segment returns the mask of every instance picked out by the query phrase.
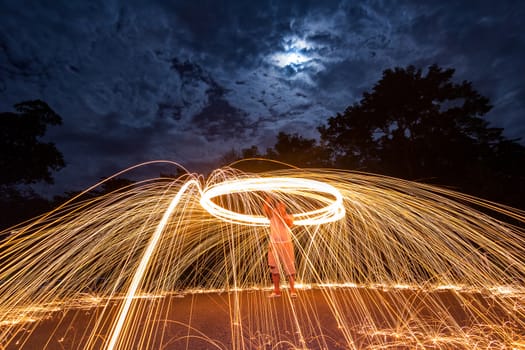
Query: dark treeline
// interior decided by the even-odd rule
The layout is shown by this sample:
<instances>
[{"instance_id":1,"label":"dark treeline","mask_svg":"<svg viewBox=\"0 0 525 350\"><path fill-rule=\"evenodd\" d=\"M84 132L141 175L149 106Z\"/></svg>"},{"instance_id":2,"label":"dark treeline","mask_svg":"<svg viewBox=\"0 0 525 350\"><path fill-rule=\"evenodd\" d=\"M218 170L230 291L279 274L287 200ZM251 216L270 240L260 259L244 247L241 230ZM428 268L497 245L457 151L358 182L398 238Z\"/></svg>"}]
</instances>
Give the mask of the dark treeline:
<instances>
[{"instance_id":1,"label":"dark treeline","mask_svg":"<svg viewBox=\"0 0 525 350\"><path fill-rule=\"evenodd\" d=\"M239 159L259 157L273 159L304 168L329 167L370 172L449 187L459 191L519 208L525 208L525 147L516 140L505 139L502 128L492 128L483 116L492 109L488 99L477 92L469 82L454 83L453 78L454 70L433 65L425 72L412 66L385 70L382 77L360 101L346 108L343 112L328 118L325 124L318 126L319 139L308 139L299 134L278 133L275 146L262 151L256 145L239 151L233 150L222 157L222 165ZM31 185L40 182L53 183L52 172L60 170L65 164L62 155L55 145L40 140L49 125L60 125L62 120L46 103L38 100L15 104L15 112L1 112L0 164L2 171L0 177L0 230L50 210L79 192L71 192L47 201L31 190ZM132 182L125 179L113 179L102 188L89 194L94 197L128 185ZM250 162L246 171L266 171L268 164Z\"/></svg>"},{"instance_id":2,"label":"dark treeline","mask_svg":"<svg viewBox=\"0 0 525 350\"><path fill-rule=\"evenodd\" d=\"M344 112L328 118L326 124L318 126L319 140L305 138L298 134L279 133L276 145L262 152L255 146L225 155L224 162L250 157L270 158L302 167L328 167L369 172L448 187L458 191L519 208L525 208L525 147L516 140L507 139L503 135L503 129L491 127L483 117L492 107L487 98L479 94L469 82L453 83L454 70L433 65L425 72L412 66L385 70L382 77L369 92L365 92L360 101L346 108Z\"/></svg>"},{"instance_id":3,"label":"dark treeline","mask_svg":"<svg viewBox=\"0 0 525 350\"><path fill-rule=\"evenodd\" d=\"M50 200L42 197L33 190L31 185L41 182L50 184L54 182L52 173L61 169L66 165L62 154L53 143L44 142L40 139L46 134L47 126L62 125L62 118L44 102L39 100L21 102L14 106L15 112L6 112L0 113L0 121L1 125L0 134L0 175L0 230L7 228L52 210L68 200L78 195L81 191L67 192ZM105 182L98 188L84 194L81 199L93 198L122 188L131 185L133 181L121 178L114 178Z\"/></svg>"},{"instance_id":4,"label":"dark treeline","mask_svg":"<svg viewBox=\"0 0 525 350\"><path fill-rule=\"evenodd\" d=\"M48 126L62 124L62 118L57 114L43 101L36 100L18 103L14 107L16 112L6 112L0 113L0 203L0 229L7 227L47 211L52 208L52 203L41 197L32 190L31 185L40 182L53 183L52 172L60 170L65 164L62 154L53 143L42 142L41 137L45 135Z\"/></svg>"}]
</instances>

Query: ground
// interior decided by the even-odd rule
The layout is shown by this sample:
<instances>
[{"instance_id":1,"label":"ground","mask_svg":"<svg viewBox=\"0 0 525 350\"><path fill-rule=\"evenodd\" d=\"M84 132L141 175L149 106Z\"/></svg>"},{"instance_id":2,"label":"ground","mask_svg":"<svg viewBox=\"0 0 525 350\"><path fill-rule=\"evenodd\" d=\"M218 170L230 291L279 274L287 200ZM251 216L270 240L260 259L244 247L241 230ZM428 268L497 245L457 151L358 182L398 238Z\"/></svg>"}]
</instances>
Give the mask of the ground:
<instances>
[{"instance_id":1,"label":"ground","mask_svg":"<svg viewBox=\"0 0 525 350\"><path fill-rule=\"evenodd\" d=\"M216 292L175 294L171 293L163 296L136 299L129 314L126 330L121 333L126 342L120 345L120 349L295 349L299 348L318 349L414 349L470 349L474 343L485 349L487 344L504 345L509 344L518 349L525 336L525 330L513 328L512 319L498 301L481 293L461 293L451 289L428 292L414 289L353 288L324 288L300 289L298 299L291 299L286 289L280 298L268 299L269 290L263 289L234 292ZM110 326L123 299L99 300L97 307L87 302L61 307L46 314L42 320L14 327L4 335L0 349L86 349L88 340L92 342L90 349L101 349L108 338ZM487 319L485 315L497 315L499 319Z\"/></svg>"}]
</instances>

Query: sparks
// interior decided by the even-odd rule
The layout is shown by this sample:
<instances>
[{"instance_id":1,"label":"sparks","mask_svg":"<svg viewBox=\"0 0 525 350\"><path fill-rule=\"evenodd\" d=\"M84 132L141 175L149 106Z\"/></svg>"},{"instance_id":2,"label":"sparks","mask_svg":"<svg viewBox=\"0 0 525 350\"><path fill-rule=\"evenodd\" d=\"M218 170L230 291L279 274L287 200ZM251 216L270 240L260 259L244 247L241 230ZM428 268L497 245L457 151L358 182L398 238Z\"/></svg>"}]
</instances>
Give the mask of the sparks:
<instances>
[{"instance_id":1,"label":"sparks","mask_svg":"<svg viewBox=\"0 0 525 350\"><path fill-rule=\"evenodd\" d=\"M130 348L159 349L175 339L184 339L180 347L191 348L192 341L203 341L208 347L244 349L262 347L320 348L343 347L351 349L454 347L460 349L483 348L513 348L525 343L525 248L524 215L521 211L441 188L385 177L335 170L296 169L255 175L224 168L216 171L204 181L200 176L188 174L176 179L151 179L104 196L68 204L31 222L12 228L0 248L0 348L126 349ZM267 246L267 219L260 213L264 192L270 192L285 202L294 216L293 240L295 244L299 298L294 303L282 297L282 305L269 302L265 296L269 287L264 251ZM214 339L190 321L198 316L190 313L184 323L186 335L174 339L167 330L175 323L166 310L177 296L225 293L231 329L231 344ZM83 327L74 323L81 317L90 325L78 337L66 336L68 330ZM318 311L313 294L321 295L330 319L328 323ZM522 225L509 225L500 220L505 216ZM46 333L52 319L57 331ZM485 208L483 212L472 209L466 203ZM489 210L498 215L498 219L488 215ZM70 317L73 311L83 316Z\"/></svg>"}]
</instances>

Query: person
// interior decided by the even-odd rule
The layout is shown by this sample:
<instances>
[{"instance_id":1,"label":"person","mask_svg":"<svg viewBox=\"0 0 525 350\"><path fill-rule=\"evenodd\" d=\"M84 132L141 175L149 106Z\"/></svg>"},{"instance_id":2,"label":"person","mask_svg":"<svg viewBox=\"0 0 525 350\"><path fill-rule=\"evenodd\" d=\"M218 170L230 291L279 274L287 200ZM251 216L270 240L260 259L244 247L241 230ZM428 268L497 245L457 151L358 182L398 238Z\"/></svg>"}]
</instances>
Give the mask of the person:
<instances>
[{"instance_id":1,"label":"person","mask_svg":"<svg viewBox=\"0 0 525 350\"><path fill-rule=\"evenodd\" d=\"M293 298L297 296L294 285L295 279L295 262L294 249L290 229L293 225L293 216L287 213L285 204L281 201L267 195L264 202L263 208L263 212L270 222L270 235L268 255L268 264L270 269L273 285L273 292L268 296L272 298L281 296L280 283L280 277L281 269L285 273L289 280L290 294Z\"/></svg>"}]
</instances>

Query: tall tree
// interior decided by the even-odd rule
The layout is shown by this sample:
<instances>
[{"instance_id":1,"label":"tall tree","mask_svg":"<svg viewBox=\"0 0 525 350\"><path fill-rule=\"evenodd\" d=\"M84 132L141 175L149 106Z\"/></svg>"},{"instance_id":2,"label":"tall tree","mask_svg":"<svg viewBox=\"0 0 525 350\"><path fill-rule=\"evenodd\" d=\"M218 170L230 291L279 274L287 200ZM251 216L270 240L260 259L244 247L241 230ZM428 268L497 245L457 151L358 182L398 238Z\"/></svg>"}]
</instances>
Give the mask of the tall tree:
<instances>
[{"instance_id":1,"label":"tall tree","mask_svg":"<svg viewBox=\"0 0 525 350\"><path fill-rule=\"evenodd\" d=\"M364 93L360 102L348 107L344 112L328 119L328 123L319 127L322 143L330 148L332 157L340 167L364 170L415 180L425 180L436 183L458 186L471 192L498 172L509 173L519 176L519 171L514 165L499 161L504 158L512 158L515 162L524 161L524 147L512 140L506 140L502 135L502 129L490 127L487 121L481 118L492 108L488 99L477 92L468 81L457 83L452 81L454 70L441 68L433 64L425 74L414 66L384 70L382 78L369 93Z\"/></svg>"},{"instance_id":2,"label":"tall tree","mask_svg":"<svg viewBox=\"0 0 525 350\"><path fill-rule=\"evenodd\" d=\"M66 166L63 157L53 143L44 142L40 139L45 135L48 125L60 125L62 121L61 117L50 108L45 102L38 100L20 102L14 106L16 113L10 112L0 113L0 170L0 186L10 186L20 184L32 184L42 181L49 183L53 183L52 171L56 171Z\"/></svg>"},{"instance_id":3,"label":"tall tree","mask_svg":"<svg viewBox=\"0 0 525 350\"><path fill-rule=\"evenodd\" d=\"M0 230L35 216L51 209L51 203L34 192L29 185L43 181L49 183L53 183L52 171L56 171L65 166L62 154L58 150L53 143L41 141L49 125L60 125L62 121L61 117L50 108L45 102L39 100L20 102L14 106L16 112L6 112L0 113L0 213Z\"/></svg>"},{"instance_id":4,"label":"tall tree","mask_svg":"<svg viewBox=\"0 0 525 350\"><path fill-rule=\"evenodd\" d=\"M329 154L325 148L319 146L316 140L306 138L296 133L290 134L283 132L279 132L277 136L277 141L275 145L267 150L266 158L273 159L296 166L305 168L310 167L324 167L329 166Z\"/></svg>"},{"instance_id":5,"label":"tall tree","mask_svg":"<svg viewBox=\"0 0 525 350\"><path fill-rule=\"evenodd\" d=\"M283 132L279 132L277 136L275 145L266 149L266 153L261 153L256 145L241 150L240 152L233 149L224 154L220 160L220 165L229 164L236 161L249 159L250 161L246 163L241 162L234 165L235 167L248 172L260 172L280 169L289 165L305 168L327 167L331 166L329 158L329 153L326 148L320 146L318 142L314 139L308 139L296 133L290 134ZM274 160L278 162L268 162L268 160ZM262 158L258 160L253 158Z\"/></svg>"}]
</instances>

